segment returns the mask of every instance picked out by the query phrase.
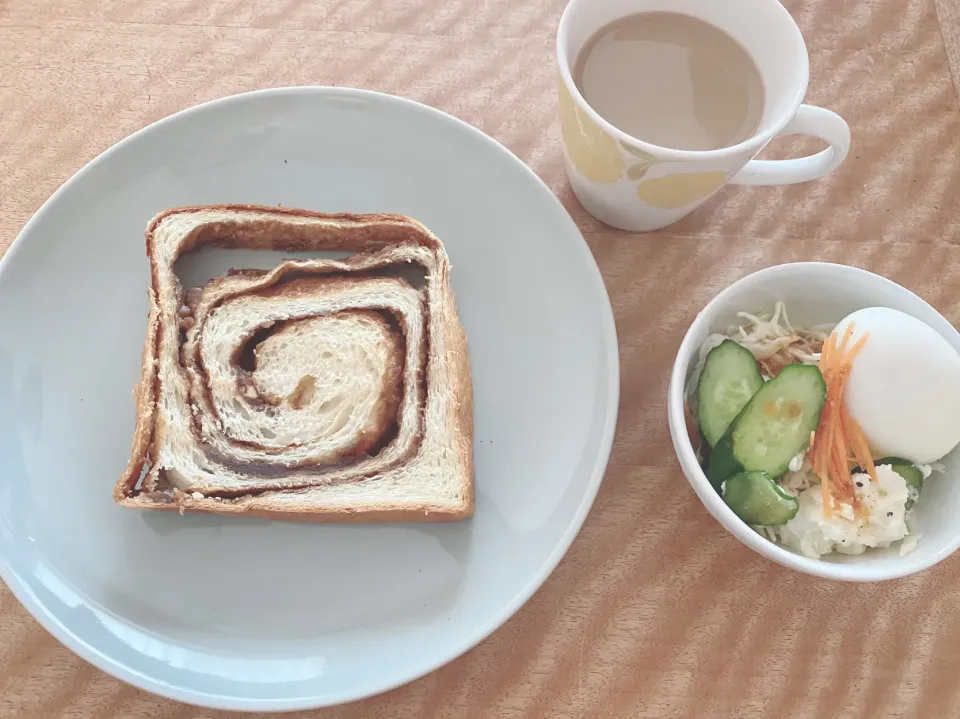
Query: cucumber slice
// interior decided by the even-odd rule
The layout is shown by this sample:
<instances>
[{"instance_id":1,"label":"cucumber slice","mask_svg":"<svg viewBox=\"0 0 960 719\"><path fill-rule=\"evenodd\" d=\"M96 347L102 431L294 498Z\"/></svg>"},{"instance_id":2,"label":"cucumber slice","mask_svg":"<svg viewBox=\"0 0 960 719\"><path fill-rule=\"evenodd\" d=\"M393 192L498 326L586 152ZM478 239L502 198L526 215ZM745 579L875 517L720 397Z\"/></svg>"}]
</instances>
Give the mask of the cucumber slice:
<instances>
[{"instance_id":1,"label":"cucumber slice","mask_svg":"<svg viewBox=\"0 0 960 719\"><path fill-rule=\"evenodd\" d=\"M745 522L752 525L772 526L784 524L797 514L799 507L799 500L783 490L763 472L743 472L732 476L723 483L722 497L728 506Z\"/></svg>"},{"instance_id":2,"label":"cucumber slice","mask_svg":"<svg viewBox=\"0 0 960 719\"><path fill-rule=\"evenodd\" d=\"M705 469L709 464L710 457L712 452L712 447L707 442L701 430L699 434L701 440L699 453L700 461L700 466Z\"/></svg>"},{"instance_id":3,"label":"cucumber slice","mask_svg":"<svg viewBox=\"0 0 960 719\"><path fill-rule=\"evenodd\" d=\"M890 466L893 470L903 478L908 486L920 491L923 483L923 475L920 469L907 460L902 459L895 457L886 457L874 461L875 466L886 465ZM864 469L858 466L852 470L852 473L865 473Z\"/></svg>"},{"instance_id":4,"label":"cucumber slice","mask_svg":"<svg viewBox=\"0 0 960 719\"><path fill-rule=\"evenodd\" d=\"M810 434L818 427L820 415L826 396L826 385L817 366L793 364L785 367L772 379L761 387L731 424L713 450L707 472L708 478L717 490L725 479L742 471L762 471L773 479L787 471L790 460L809 446Z\"/></svg>"},{"instance_id":5,"label":"cucumber slice","mask_svg":"<svg viewBox=\"0 0 960 719\"><path fill-rule=\"evenodd\" d=\"M698 416L700 428L709 446L714 447L734 419L764 383L756 360L751 352L734 341L727 339L707 354L698 384Z\"/></svg>"},{"instance_id":6,"label":"cucumber slice","mask_svg":"<svg viewBox=\"0 0 960 719\"><path fill-rule=\"evenodd\" d=\"M907 486L916 490L917 494L908 498L905 504L905 509L910 510L915 503L922 488L923 482L923 474L916 466L911 463L892 463L891 468L904 479Z\"/></svg>"},{"instance_id":7,"label":"cucumber slice","mask_svg":"<svg viewBox=\"0 0 960 719\"><path fill-rule=\"evenodd\" d=\"M918 494L922 489L923 481L923 475L919 468L907 460L895 457L887 457L874 461L875 466L888 465L903 478L908 488L914 488ZM909 510L915 503L915 498L908 498L905 507ZM865 470L858 466L852 470L852 473L865 473Z\"/></svg>"},{"instance_id":8,"label":"cucumber slice","mask_svg":"<svg viewBox=\"0 0 960 719\"><path fill-rule=\"evenodd\" d=\"M904 479L908 487L914 488L918 491L922 490L923 478L922 472L915 466L911 464L891 464L891 468Z\"/></svg>"},{"instance_id":9,"label":"cucumber slice","mask_svg":"<svg viewBox=\"0 0 960 719\"><path fill-rule=\"evenodd\" d=\"M874 464L889 464L894 471L904 479L908 487L915 488L918 492L922 489L923 477L921 470L911 463L904 460L900 460L895 458L886 458Z\"/></svg>"}]
</instances>

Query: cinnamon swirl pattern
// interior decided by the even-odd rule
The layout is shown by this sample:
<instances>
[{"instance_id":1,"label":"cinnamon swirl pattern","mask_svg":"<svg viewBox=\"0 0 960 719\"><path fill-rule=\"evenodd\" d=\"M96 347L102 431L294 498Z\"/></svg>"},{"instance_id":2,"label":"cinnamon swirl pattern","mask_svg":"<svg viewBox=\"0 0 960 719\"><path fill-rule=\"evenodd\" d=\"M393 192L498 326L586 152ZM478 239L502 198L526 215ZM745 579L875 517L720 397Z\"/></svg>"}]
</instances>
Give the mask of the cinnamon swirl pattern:
<instances>
[{"instance_id":1,"label":"cinnamon swirl pattern","mask_svg":"<svg viewBox=\"0 0 960 719\"><path fill-rule=\"evenodd\" d=\"M261 514L304 519L458 519L472 513L472 393L465 336L456 314L447 256L441 242L413 219L387 215L329 215L246 205L171 209L155 218L147 229L147 252L151 265L150 315L141 379L136 392L138 415L132 458L114 493L124 506ZM346 250L355 253L343 259L287 260L270 271L237 269L198 288L183 289L173 269L179 257L204 245L281 250Z\"/></svg>"}]
</instances>

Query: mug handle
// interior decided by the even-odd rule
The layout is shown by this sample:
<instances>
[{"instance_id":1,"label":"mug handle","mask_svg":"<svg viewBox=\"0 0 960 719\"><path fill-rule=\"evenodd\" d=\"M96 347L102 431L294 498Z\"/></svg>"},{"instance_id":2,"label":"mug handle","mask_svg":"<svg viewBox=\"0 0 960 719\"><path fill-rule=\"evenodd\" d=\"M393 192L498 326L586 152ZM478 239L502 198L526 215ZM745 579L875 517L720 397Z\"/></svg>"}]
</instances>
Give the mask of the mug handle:
<instances>
[{"instance_id":1,"label":"mug handle","mask_svg":"<svg viewBox=\"0 0 960 719\"><path fill-rule=\"evenodd\" d=\"M851 140L850 130L846 122L837 114L828 109L802 104L793 118L777 136L796 134L805 134L824 140L830 147L814 155L796 159L765 161L751 160L729 181L736 184L769 185L795 184L820 178L835 169L847 156Z\"/></svg>"}]
</instances>

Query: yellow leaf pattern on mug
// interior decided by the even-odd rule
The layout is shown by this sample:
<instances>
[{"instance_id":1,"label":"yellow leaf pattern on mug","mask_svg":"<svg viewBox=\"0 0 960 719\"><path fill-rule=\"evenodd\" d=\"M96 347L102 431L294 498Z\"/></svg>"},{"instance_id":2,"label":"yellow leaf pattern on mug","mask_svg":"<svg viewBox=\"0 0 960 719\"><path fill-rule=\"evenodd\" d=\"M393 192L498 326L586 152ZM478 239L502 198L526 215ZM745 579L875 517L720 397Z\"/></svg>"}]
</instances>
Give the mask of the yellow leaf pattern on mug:
<instances>
[{"instance_id":1,"label":"yellow leaf pattern on mug","mask_svg":"<svg viewBox=\"0 0 960 719\"><path fill-rule=\"evenodd\" d=\"M637 195L645 203L659 209L669 210L679 208L706 197L723 185L726 179L725 173L721 171L703 171L705 172L675 174L642 181L637 188Z\"/></svg>"},{"instance_id":2,"label":"yellow leaf pattern on mug","mask_svg":"<svg viewBox=\"0 0 960 719\"><path fill-rule=\"evenodd\" d=\"M614 183L622 177L625 165L622 153L616 141L595 123L577 105L561 79L558 89L560 121L564 144L571 162L580 174L594 182L604 184Z\"/></svg>"},{"instance_id":3,"label":"yellow leaf pattern on mug","mask_svg":"<svg viewBox=\"0 0 960 719\"><path fill-rule=\"evenodd\" d=\"M631 180L639 180L643 178L649 169L650 164L642 163L638 163L628 167L627 172L627 177Z\"/></svg>"},{"instance_id":4,"label":"yellow leaf pattern on mug","mask_svg":"<svg viewBox=\"0 0 960 719\"><path fill-rule=\"evenodd\" d=\"M647 164L652 164L656 162L656 158L644 151L621 142L621 147L627 152L639 159L645 160Z\"/></svg>"}]
</instances>

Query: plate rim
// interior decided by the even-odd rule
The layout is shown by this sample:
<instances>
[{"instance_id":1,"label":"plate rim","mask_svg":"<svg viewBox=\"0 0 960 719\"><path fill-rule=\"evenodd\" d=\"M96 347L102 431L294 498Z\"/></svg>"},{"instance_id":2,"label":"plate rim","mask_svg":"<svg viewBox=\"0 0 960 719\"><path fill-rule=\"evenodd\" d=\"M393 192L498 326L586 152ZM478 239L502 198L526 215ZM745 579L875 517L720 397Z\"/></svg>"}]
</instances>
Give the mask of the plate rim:
<instances>
[{"instance_id":1,"label":"plate rim","mask_svg":"<svg viewBox=\"0 0 960 719\"><path fill-rule=\"evenodd\" d=\"M209 109L271 96L321 95L362 98L369 101L402 105L443 122L451 122L461 130L480 138L495 152L505 152L551 199L572 230L580 237L579 250L585 259L592 291L598 293L601 333L607 346L606 371L609 387L606 399L608 408L599 442L599 451L583 496L558 542L539 569L513 598L489 620L452 642L441 658L415 667L403 676L384 682L371 681L365 690L335 691L281 699L248 699L184 688L147 675L106 654L80 637L52 613L4 556L0 555L0 576L18 601L43 628L77 656L110 675L137 688L168 699L204 708L238 711L280 712L325 708L369 698L411 683L437 670L471 650L507 623L546 581L566 554L580 530L593 504L608 467L618 420L620 389L619 344L612 304L597 262L581 230L549 186L524 162L505 146L481 130L451 114L412 99L377 91L349 87L314 85L294 85L265 88L228 95L186 107L149 124L124 137L85 163L55 190L28 219L0 260L0 286L33 228L67 190L123 148L168 123L181 122L192 115Z\"/></svg>"}]
</instances>

